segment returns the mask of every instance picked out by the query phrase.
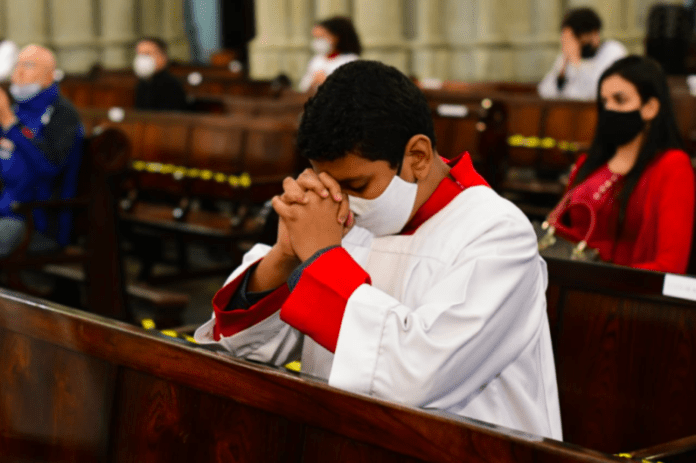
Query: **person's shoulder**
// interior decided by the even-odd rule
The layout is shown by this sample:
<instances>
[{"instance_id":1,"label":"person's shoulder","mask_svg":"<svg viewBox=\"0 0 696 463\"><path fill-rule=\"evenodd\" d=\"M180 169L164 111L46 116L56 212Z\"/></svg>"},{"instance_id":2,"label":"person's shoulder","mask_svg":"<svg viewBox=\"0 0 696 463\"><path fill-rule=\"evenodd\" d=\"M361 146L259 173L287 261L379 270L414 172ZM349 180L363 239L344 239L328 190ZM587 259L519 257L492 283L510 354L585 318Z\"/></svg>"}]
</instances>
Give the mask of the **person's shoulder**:
<instances>
[{"instance_id":1,"label":"person's shoulder","mask_svg":"<svg viewBox=\"0 0 696 463\"><path fill-rule=\"evenodd\" d=\"M504 224L516 224L524 228L531 227L527 218L521 210L511 202L501 196L490 187L481 185L469 187L458 195L443 211L443 216L441 220L444 229L449 229L448 224L456 227L456 224L467 223L466 228L475 236L483 234L486 230L493 229Z\"/></svg>"},{"instance_id":2,"label":"person's shoulder","mask_svg":"<svg viewBox=\"0 0 696 463\"><path fill-rule=\"evenodd\" d=\"M655 163L655 167L661 169L672 169L693 168L692 165L691 159L687 153L680 149L668 149L657 158Z\"/></svg>"},{"instance_id":3,"label":"person's shoulder","mask_svg":"<svg viewBox=\"0 0 696 463\"><path fill-rule=\"evenodd\" d=\"M180 80L172 74L169 70L165 68L161 71L157 73L153 76L152 80L155 85L171 85L169 86L175 85L179 87L183 87L183 86Z\"/></svg>"},{"instance_id":4,"label":"person's shoulder","mask_svg":"<svg viewBox=\"0 0 696 463\"><path fill-rule=\"evenodd\" d=\"M628 54L626 47L622 43L614 39L610 39L603 42L602 47L602 52L608 55L624 56Z\"/></svg>"},{"instance_id":5,"label":"person's shoulder","mask_svg":"<svg viewBox=\"0 0 696 463\"><path fill-rule=\"evenodd\" d=\"M81 123L81 119L79 113L70 100L61 94L60 93L54 104L54 118L59 120L65 123L77 124Z\"/></svg>"},{"instance_id":6,"label":"person's shoulder","mask_svg":"<svg viewBox=\"0 0 696 463\"><path fill-rule=\"evenodd\" d=\"M352 53L349 53L345 54L341 54L335 57L334 60L343 64L350 62L355 61L359 59L359 55Z\"/></svg>"}]
</instances>

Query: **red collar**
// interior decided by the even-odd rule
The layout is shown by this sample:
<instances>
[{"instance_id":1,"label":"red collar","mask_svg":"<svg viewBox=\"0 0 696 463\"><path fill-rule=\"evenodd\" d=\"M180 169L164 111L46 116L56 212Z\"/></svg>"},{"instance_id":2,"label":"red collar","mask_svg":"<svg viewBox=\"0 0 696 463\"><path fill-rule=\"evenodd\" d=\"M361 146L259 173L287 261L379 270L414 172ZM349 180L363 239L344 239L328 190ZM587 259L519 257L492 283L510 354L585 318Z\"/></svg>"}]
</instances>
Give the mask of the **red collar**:
<instances>
[{"instance_id":1,"label":"red collar","mask_svg":"<svg viewBox=\"0 0 696 463\"><path fill-rule=\"evenodd\" d=\"M327 54L327 59L333 59L339 56L339 54L338 52L334 52L328 55Z\"/></svg>"},{"instance_id":2,"label":"red collar","mask_svg":"<svg viewBox=\"0 0 696 463\"><path fill-rule=\"evenodd\" d=\"M408 222L400 234L405 235L411 235L425 222L446 206L460 193L469 187L482 185L489 187L489 184L476 171L473 166L469 153L465 152L451 160L443 159L450 167L450 176L445 177L440 183L436 189L426 201L416 212L412 219Z\"/></svg>"}]
</instances>

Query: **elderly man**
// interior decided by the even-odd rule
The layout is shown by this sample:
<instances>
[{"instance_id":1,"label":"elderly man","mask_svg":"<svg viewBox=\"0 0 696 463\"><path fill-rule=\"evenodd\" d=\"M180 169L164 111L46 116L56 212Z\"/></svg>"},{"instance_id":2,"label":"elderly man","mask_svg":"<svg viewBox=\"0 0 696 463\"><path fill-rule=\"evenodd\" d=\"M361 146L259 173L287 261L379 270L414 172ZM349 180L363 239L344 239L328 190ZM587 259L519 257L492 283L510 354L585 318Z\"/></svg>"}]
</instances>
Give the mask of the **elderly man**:
<instances>
[{"instance_id":1,"label":"elderly man","mask_svg":"<svg viewBox=\"0 0 696 463\"><path fill-rule=\"evenodd\" d=\"M167 45L163 40L153 37L148 37L140 40L136 48L136 56L133 63L133 70L140 80L136 89L135 108L143 110L186 110L186 94L180 82L167 71L168 62Z\"/></svg>"},{"instance_id":2,"label":"elderly man","mask_svg":"<svg viewBox=\"0 0 696 463\"><path fill-rule=\"evenodd\" d=\"M21 51L11 78L10 92L16 103L13 107L5 91L0 89L0 122L2 129L0 144L0 178L2 185L0 192L0 256L8 255L20 244L26 231L26 218L14 212L12 204L58 198L69 198L75 195L77 175L81 159L84 131L77 112L67 100L59 94L58 87L53 78L56 65L55 57L48 49L35 45L29 45ZM29 250L36 252L46 251L67 244L70 238L71 220L69 213L51 214L41 209L35 209L32 214L35 230Z\"/></svg>"}]
</instances>

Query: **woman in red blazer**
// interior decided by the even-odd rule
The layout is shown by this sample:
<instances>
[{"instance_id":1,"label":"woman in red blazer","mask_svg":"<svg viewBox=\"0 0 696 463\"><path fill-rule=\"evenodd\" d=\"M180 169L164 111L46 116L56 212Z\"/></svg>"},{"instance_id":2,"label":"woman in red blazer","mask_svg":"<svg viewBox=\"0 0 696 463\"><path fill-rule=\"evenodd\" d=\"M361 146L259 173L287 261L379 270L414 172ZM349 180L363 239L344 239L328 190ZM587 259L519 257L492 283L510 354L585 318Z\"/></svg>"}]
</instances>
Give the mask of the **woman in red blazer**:
<instances>
[{"instance_id":1,"label":"woman in red blazer","mask_svg":"<svg viewBox=\"0 0 696 463\"><path fill-rule=\"evenodd\" d=\"M659 64L646 57L630 56L618 61L604 72L599 82L598 95L598 121L594 140L588 154L580 157L572 170L569 185L571 202L583 202L596 211L594 230L588 241L588 246L598 249L602 260L636 268L675 273L685 273L689 259L694 221L694 172L689 156L682 150L682 142L676 124L665 76ZM590 225L590 213L582 208L572 208L561 218L571 238L578 240L585 238Z\"/></svg>"}]
</instances>

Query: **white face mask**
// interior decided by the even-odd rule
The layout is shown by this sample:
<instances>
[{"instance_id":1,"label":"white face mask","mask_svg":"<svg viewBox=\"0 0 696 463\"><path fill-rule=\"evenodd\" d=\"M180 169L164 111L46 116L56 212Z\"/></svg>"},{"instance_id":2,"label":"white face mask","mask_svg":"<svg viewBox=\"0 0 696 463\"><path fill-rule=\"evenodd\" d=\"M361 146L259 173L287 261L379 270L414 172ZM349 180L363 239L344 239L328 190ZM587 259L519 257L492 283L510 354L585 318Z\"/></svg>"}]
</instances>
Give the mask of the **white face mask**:
<instances>
[{"instance_id":1,"label":"white face mask","mask_svg":"<svg viewBox=\"0 0 696 463\"><path fill-rule=\"evenodd\" d=\"M355 217L355 224L370 231L377 236L393 235L401 231L407 223L414 207L418 188L417 183L408 182L395 175L386 189L381 195L374 199L367 199L353 196L349 196L350 209Z\"/></svg>"},{"instance_id":2,"label":"white face mask","mask_svg":"<svg viewBox=\"0 0 696 463\"><path fill-rule=\"evenodd\" d=\"M40 93L43 89L39 83L32 83L24 85L11 84L9 89L11 94L16 101L22 103L30 100Z\"/></svg>"},{"instance_id":3,"label":"white face mask","mask_svg":"<svg viewBox=\"0 0 696 463\"><path fill-rule=\"evenodd\" d=\"M135 73L138 77L142 79L146 79L150 77L155 74L156 68L156 64L154 58L148 55L138 54L135 58L133 64L133 69Z\"/></svg>"},{"instance_id":4,"label":"white face mask","mask_svg":"<svg viewBox=\"0 0 696 463\"><path fill-rule=\"evenodd\" d=\"M316 38L312 40L311 46L313 50L316 54L323 55L327 55L331 52L332 48L331 43L327 39L323 38Z\"/></svg>"}]
</instances>

